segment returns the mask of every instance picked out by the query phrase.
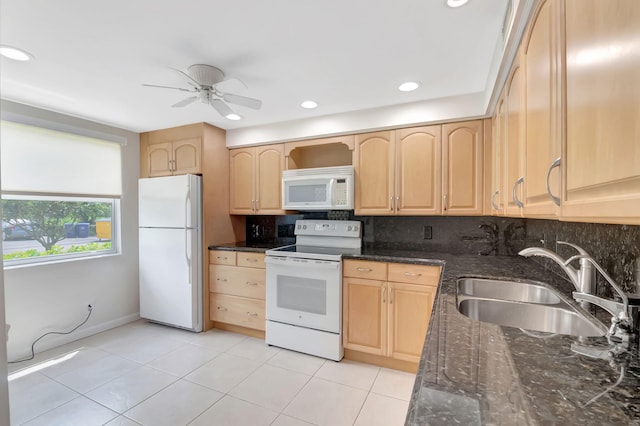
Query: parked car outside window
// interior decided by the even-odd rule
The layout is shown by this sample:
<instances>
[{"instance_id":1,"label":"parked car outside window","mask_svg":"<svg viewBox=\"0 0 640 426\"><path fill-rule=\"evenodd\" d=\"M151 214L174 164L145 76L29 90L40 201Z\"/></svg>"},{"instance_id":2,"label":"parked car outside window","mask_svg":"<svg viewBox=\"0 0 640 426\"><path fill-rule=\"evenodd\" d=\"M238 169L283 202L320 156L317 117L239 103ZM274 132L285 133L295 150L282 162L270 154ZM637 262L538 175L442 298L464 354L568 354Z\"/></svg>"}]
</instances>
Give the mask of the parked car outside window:
<instances>
[{"instance_id":1,"label":"parked car outside window","mask_svg":"<svg viewBox=\"0 0 640 426\"><path fill-rule=\"evenodd\" d=\"M27 239L33 239L31 223L27 220L18 220L16 224L12 224L4 221L2 221L2 241L8 240Z\"/></svg>"}]
</instances>

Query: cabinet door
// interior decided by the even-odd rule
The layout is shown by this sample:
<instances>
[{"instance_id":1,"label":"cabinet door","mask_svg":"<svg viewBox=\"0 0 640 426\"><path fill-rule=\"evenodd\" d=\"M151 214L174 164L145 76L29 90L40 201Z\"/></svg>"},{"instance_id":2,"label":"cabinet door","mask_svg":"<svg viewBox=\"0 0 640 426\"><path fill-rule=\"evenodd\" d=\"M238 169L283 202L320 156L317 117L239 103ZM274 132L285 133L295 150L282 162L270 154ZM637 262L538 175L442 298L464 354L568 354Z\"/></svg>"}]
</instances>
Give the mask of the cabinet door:
<instances>
[{"instance_id":1,"label":"cabinet door","mask_svg":"<svg viewBox=\"0 0 640 426\"><path fill-rule=\"evenodd\" d=\"M406 215L439 214L441 210L441 176L442 172L441 165L441 125L397 130L396 135L395 189L397 214Z\"/></svg>"},{"instance_id":2,"label":"cabinet door","mask_svg":"<svg viewBox=\"0 0 640 426\"><path fill-rule=\"evenodd\" d=\"M418 363L420 359L428 327L436 291L436 286L410 284L390 282L389 287L389 342L388 355L394 358Z\"/></svg>"},{"instance_id":3,"label":"cabinet door","mask_svg":"<svg viewBox=\"0 0 640 426\"><path fill-rule=\"evenodd\" d=\"M566 219L585 220L589 219L611 223L640 224L640 44L638 40L640 33L640 3L636 0L566 0L566 143L563 154L564 181L561 214Z\"/></svg>"},{"instance_id":4,"label":"cabinet door","mask_svg":"<svg viewBox=\"0 0 640 426\"><path fill-rule=\"evenodd\" d=\"M230 151L230 214L253 214L255 206L254 189L255 182L254 159L255 148L248 148L244 149L234 149Z\"/></svg>"},{"instance_id":5,"label":"cabinet door","mask_svg":"<svg viewBox=\"0 0 640 426\"><path fill-rule=\"evenodd\" d=\"M256 209L259 213L266 214L280 214L284 213L281 201L282 171L284 167L284 144L270 145L256 148L256 161L255 165L256 171L256 195L255 199Z\"/></svg>"},{"instance_id":6,"label":"cabinet door","mask_svg":"<svg viewBox=\"0 0 640 426\"><path fill-rule=\"evenodd\" d=\"M452 123L443 125L443 162L444 174L443 214L451 215L483 215L483 157L484 153L483 144L483 125L481 120L459 123Z\"/></svg>"},{"instance_id":7,"label":"cabinet door","mask_svg":"<svg viewBox=\"0 0 640 426\"><path fill-rule=\"evenodd\" d=\"M522 70L520 65L520 61L521 54L519 53L514 62L513 69L506 87L506 126L505 151L504 155L505 163L505 175L504 188L506 203L506 213L510 216L522 216L522 209L518 203L523 201L523 187L522 183L518 183L521 178L524 182L522 159L523 155L523 87ZM514 199L514 193L517 199Z\"/></svg>"},{"instance_id":8,"label":"cabinet door","mask_svg":"<svg viewBox=\"0 0 640 426\"><path fill-rule=\"evenodd\" d=\"M172 174L172 145L170 141L166 143L160 143L147 145L147 150L146 158L147 156L149 177L167 176Z\"/></svg>"},{"instance_id":9,"label":"cabinet door","mask_svg":"<svg viewBox=\"0 0 640 426\"><path fill-rule=\"evenodd\" d=\"M556 207L547 191L547 173L560 153L560 136L556 116L560 99L558 95L556 73L557 67L555 56L557 50L555 45L556 37L553 24L556 17L554 13L557 2L545 1L537 11L524 47L524 64L526 79L525 89L526 125L525 151L524 208L524 215L528 217L535 216L556 217ZM550 176L549 185L556 197L560 195L560 173L556 169Z\"/></svg>"},{"instance_id":10,"label":"cabinet door","mask_svg":"<svg viewBox=\"0 0 640 426\"><path fill-rule=\"evenodd\" d=\"M355 160L355 215L389 215L394 214L395 208L394 177L394 132L388 131L360 135L356 135Z\"/></svg>"},{"instance_id":11,"label":"cabinet door","mask_svg":"<svg viewBox=\"0 0 640 426\"><path fill-rule=\"evenodd\" d=\"M190 174L198 174L202 173L201 163L202 149L202 143L200 138L192 138L173 142L173 175Z\"/></svg>"},{"instance_id":12,"label":"cabinet door","mask_svg":"<svg viewBox=\"0 0 640 426\"><path fill-rule=\"evenodd\" d=\"M343 283L343 343L345 348L351 349L378 355L386 355L386 343L387 303L386 299L387 293L386 285L383 281L367 280L355 278L344 278Z\"/></svg>"},{"instance_id":13,"label":"cabinet door","mask_svg":"<svg viewBox=\"0 0 640 426\"><path fill-rule=\"evenodd\" d=\"M504 215L505 211L505 201L506 199L503 182L504 178L504 150L506 123L505 114L505 101L503 95L498 101L496 109L496 114L493 118L493 142L491 146L491 159L492 163L491 178L491 193L484 195L489 195L489 199L485 198L485 202L490 202L491 211L493 215Z\"/></svg>"}]
</instances>

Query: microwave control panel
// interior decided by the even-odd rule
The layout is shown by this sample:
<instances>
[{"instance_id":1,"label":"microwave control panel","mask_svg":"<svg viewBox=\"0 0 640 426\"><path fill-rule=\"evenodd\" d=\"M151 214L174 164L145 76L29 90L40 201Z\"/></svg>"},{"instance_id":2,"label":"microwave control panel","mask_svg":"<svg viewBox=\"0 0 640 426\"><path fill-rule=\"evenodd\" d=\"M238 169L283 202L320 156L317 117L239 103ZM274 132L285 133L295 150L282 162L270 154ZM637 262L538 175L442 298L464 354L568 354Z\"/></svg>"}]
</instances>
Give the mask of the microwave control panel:
<instances>
[{"instance_id":1,"label":"microwave control panel","mask_svg":"<svg viewBox=\"0 0 640 426\"><path fill-rule=\"evenodd\" d=\"M345 206L348 204L347 187L347 179L338 179L336 183L335 194L334 204L337 206Z\"/></svg>"}]
</instances>

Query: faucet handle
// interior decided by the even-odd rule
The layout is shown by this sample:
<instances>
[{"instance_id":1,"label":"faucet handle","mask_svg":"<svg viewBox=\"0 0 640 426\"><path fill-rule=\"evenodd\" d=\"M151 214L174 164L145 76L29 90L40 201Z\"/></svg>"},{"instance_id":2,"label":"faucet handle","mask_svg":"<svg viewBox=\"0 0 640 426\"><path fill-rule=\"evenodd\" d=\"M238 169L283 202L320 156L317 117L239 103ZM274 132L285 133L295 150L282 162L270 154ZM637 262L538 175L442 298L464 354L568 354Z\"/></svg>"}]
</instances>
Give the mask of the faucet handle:
<instances>
[{"instance_id":1,"label":"faucet handle","mask_svg":"<svg viewBox=\"0 0 640 426\"><path fill-rule=\"evenodd\" d=\"M588 252L579 246L575 244L564 241L557 241L557 244L569 246L573 248L581 254L581 255L590 256Z\"/></svg>"}]
</instances>

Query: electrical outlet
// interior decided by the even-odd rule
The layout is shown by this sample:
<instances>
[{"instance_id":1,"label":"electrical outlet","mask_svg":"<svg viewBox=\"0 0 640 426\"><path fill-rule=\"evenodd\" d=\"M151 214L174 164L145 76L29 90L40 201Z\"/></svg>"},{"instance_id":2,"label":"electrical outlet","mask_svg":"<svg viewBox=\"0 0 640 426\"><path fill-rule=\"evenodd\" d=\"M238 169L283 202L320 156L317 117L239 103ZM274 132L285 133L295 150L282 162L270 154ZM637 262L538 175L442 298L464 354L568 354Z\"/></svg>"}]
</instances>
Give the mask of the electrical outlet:
<instances>
[{"instance_id":1,"label":"electrical outlet","mask_svg":"<svg viewBox=\"0 0 640 426\"><path fill-rule=\"evenodd\" d=\"M432 238L432 227L430 226L423 226L423 239L427 240L431 240Z\"/></svg>"}]
</instances>

